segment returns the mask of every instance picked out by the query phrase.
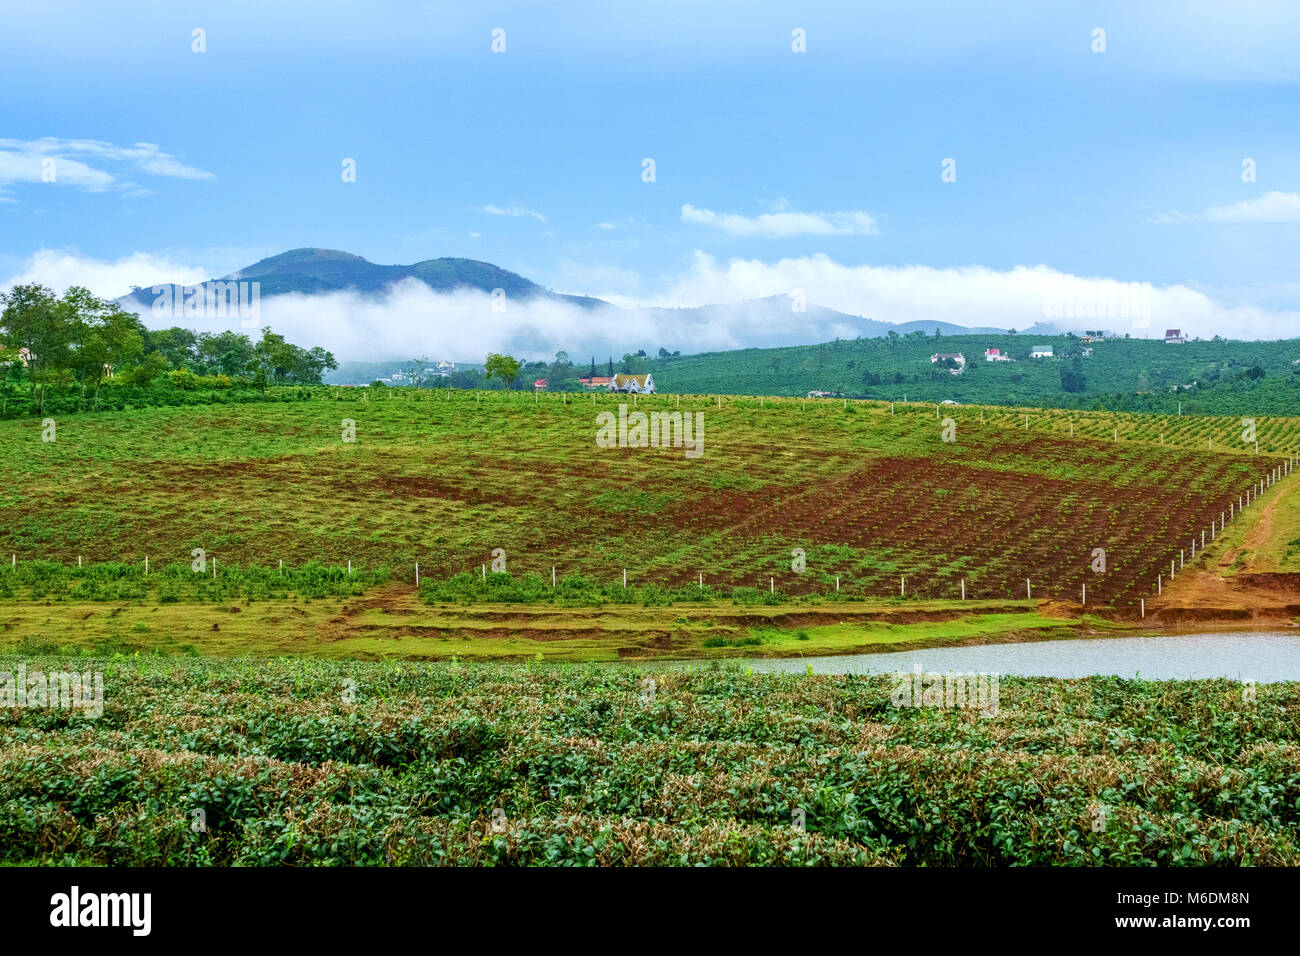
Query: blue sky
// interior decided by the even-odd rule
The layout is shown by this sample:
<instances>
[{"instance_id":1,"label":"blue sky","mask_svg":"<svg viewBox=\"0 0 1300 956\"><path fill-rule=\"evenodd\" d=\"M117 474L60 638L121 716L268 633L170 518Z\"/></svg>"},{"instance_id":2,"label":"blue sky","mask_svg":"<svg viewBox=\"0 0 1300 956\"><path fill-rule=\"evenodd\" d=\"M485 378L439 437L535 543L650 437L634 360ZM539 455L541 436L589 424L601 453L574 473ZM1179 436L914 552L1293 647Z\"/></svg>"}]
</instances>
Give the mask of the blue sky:
<instances>
[{"instance_id":1,"label":"blue sky","mask_svg":"<svg viewBox=\"0 0 1300 956\"><path fill-rule=\"evenodd\" d=\"M1156 320L1209 333L1300 334L1300 6L1292 3L910 3L897 7L819 3L615 4L444 4L375 0L322 3L53 3L0 9L0 280L83 281L105 295L163 279L194 280L300 245L339 248L381 263L457 255L492 261L559 290L610 297L621 304L693 305L805 289L810 300L891 322L930 316L970 324L1029 325L1045 279L1152 283L1162 314ZM50 156L63 175L43 183L39 161ZM357 161L356 183L339 177L344 158ZM943 159L956 160L956 182L941 182ZM506 52L491 52L494 28L505 29ZM193 29L206 31L206 53L192 52ZM807 52L792 51L793 29L805 30ZM641 181L645 157L656 160L656 181ZM1242 160L1255 161L1255 182L1242 182ZM1105 29L1105 53L1093 52L1095 28Z\"/></svg>"}]
</instances>

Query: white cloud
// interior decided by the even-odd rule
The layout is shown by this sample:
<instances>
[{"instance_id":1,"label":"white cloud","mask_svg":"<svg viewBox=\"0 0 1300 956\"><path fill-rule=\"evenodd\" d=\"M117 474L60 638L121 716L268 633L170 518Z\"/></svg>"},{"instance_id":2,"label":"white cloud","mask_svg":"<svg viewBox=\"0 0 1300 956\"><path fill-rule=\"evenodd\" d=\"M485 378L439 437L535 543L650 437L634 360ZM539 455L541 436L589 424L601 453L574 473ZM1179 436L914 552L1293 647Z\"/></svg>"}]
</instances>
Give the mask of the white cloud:
<instances>
[{"instance_id":1,"label":"white cloud","mask_svg":"<svg viewBox=\"0 0 1300 956\"><path fill-rule=\"evenodd\" d=\"M1115 331L1140 336L1162 334L1165 325L1206 337L1216 334L1241 338L1290 337L1300 328L1300 310L1224 304L1204 292L1181 285L1151 288L1149 316L1136 319L1118 316L1118 305L1132 295L1130 282L1104 277L1080 277L1041 265L999 270L978 266L939 269L920 265L895 266L845 265L823 254L770 261L736 258L723 263L697 250L690 266L682 275L669 278L658 296L633 298L594 289L590 293L624 306L652 304L672 308L751 300L803 291L808 302L849 314L895 323L941 320L968 327L1027 328L1037 322L1057 321L1069 326L1093 327L1097 323ZM1094 320L1057 318L1064 301L1111 312ZM812 312L778 316L792 334ZM740 343L752 335L738 320L733 339Z\"/></svg>"},{"instance_id":2,"label":"white cloud","mask_svg":"<svg viewBox=\"0 0 1300 956\"><path fill-rule=\"evenodd\" d=\"M201 267L183 264L166 257L143 253L137 253L112 261L82 257L69 252L42 250L33 255L20 270L0 283L0 289L22 283L41 283L61 293L73 285L79 285L104 298L116 298L129 293L133 284L147 286L153 283L176 282L184 284L196 284L211 277L211 273Z\"/></svg>"},{"instance_id":3,"label":"white cloud","mask_svg":"<svg viewBox=\"0 0 1300 956\"><path fill-rule=\"evenodd\" d=\"M861 211L847 211L827 213L808 213L781 211L750 217L732 213L721 213L684 204L681 211L681 222L709 226L738 237L782 238L801 235L869 235L877 233L876 220L868 213Z\"/></svg>"},{"instance_id":4,"label":"white cloud","mask_svg":"<svg viewBox=\"0 0 1300 956\"><path fill-rule=\"evenodd\" d=\"M210 180L215 178L212 173L187 165L154 144L140 143L127 147L96 140L46 137L38 140L23 140L0 138L0 185L23 183L43 183L69 185L95 192L117 189L128 195L144 195L150 193L122 175L124 171L154 176L195 180ZM48 180L47 170L52 170L53 178ZM111 171L105 165L118 167Z\"/></svg>"},{"instance_id":5,"label":"white cloud","mask_svg":"<svg viewBox=\"0 0 1300 956\"><path fill-rule=\"evenodd\" d=\"M470 360L501 350L533 358L548 357L559 349L620 355L628 349L665 347L686 352L810 343L857 336L863 328L857 315L894 323L941 320L964 326L1026 329L1036 323L1055 320L1072 329L1101 327L1136 336L1160 336L1168 326L1202 337L1275 338L1294 336L1300 327L1300 310L1254 305L1260 301L1292 301L1289 296L1234 289L1229 299L1183 285L1153 287L1138 320L1103 314L1109 303L1124 302L1131 284L1107 277L1080 277L1041 265L998 270L981 267L946 268L842 264L824 255L773 260L739 259L720 261L698 250L685 271L659 279L651 292L638 272L616 267L584 267L578 262L563 261L555 286L577 294L591 294L638 312L611 321L609 314L547 299L508 301L503 313L493 310L490 296L476 292L437 293L413 279L392 286L384 296L366 297L350 292L262 297L258 325L267 324L299 344L326 346L341 359L382 359L421 354ZM0 286L37 280L61 290L78 283L105 297L123 295L132 285L170 281L193 285L218 273L167 257L140 253L114 261L87 259L65 252L42 251ZM1075 320L1061 319L1048 308L1066 301L1099 305L1104 312L1093 320L1077 307ZM245 329L234 319L196 324L200 330ZM809 304L806 312L795 311L790 295L801 289ZM151 327L193 323L144 315Z\"/></svg>"},{"instance_id":6,"label":"white cloud","mask_svg":"<svg viewBox=\"0 0 1300 956\"><path fill-rule=\"evenodd\" d=\"M501 207L496 205L488 204L483 207L484 211L492 215L514 217L530 217L544 223L546 220L545 216L538 212L524 207L518 206Z\"/></svg>"},{"instance_id":7,"label":"white cloud","mask_svg":"<svg viewBox=\"0 0 1300 956\"><path fill-rule=\"evenodd\" d=\"M1224 205L1210 207L1204 214L1204 219L1213 222L1231 222L1236 223L1259 222L1300 222L1300 194L1271 191L1258 198Z\"/></svg>"},{"instance_id":8,"label":"white cloud","mask_svg":"<svg viewBox=\"0 0 1300 956\"><path fill-rule=\"evenodd\" d=\"M1176 211L1155 215L1147 220L1153 223L1213 222L1218 223L1277 223L1300 222L1300 194L1277 191L1271 191L1258 198L1210 207L1200 214L1186 214Z\"/></svg>"}]
</instances>

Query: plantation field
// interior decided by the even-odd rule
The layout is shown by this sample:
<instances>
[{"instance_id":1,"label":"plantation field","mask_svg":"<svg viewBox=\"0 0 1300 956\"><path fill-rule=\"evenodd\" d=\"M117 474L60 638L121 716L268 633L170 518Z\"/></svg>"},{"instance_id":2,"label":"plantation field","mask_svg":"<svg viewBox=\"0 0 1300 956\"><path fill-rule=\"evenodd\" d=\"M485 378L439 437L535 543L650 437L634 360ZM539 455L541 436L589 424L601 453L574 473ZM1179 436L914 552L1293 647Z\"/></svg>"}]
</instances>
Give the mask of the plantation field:
<instances>
[{"instance_id":1,"label":"plantation field","mask_svg":"<svg viewBox=\"0 0 1300 956\"><path fill-rule=\"evenodd\" d=\"M66 416L48 443L38 422L0 421L0 554L14 554L20 567L0 571L0 597L59 599L32 591L27 564L45 559L63 567L53 578L99 578L70 595L97 600L200 600L215 587L189 571L192 550L202 548L239 594L245 581L261 582L246 597L272 597L282 565L311 586L342 594L372 585L412 587L418 561L428 601L491 599L490 586L510 579L528 601L550 589L551 569L576 594L621 592L623 571L644 604L704 583L711 594L744 598L818 594L839 599L957 599L964 579L969 598L1003 600L1035 596L1077 599L1086 582L1089 602L1132 609L1191 540L1300 447L1300 419L1260 418L1258 448L1243 445L1239 420L883 403L659 396L640 400L631 411L695 411L704 414L703 455L688 459L681 448L600 448L595 444L595 413L617 409L615 396L329 389L308 400L215 407L157 408ZM495 548L504 549L509 576L480 577ZM806 572L792 570L792 549L806 552ZM343 419L355 421L356 441L343 442ZM1108 555L1104 574L1092 568L1097 547ZM943 418L952 419L956 441L942 441ZM142 580L146 556L158 578ZM350 560L353 580L338 582Z\"/></svg>"},{"instance_id":2,"label":"plantation field","mask_svg":"<svg viewBox=\"0 0 1300 956\"><path fill-rule=\"evenodd\" d=\"M0 861L10 864L203 865L630 865L636 864L1081 865L1300 864L1300 684L1261 684L1250 703L1237 682L1003 679L995 717L960 708L901 708L892 703L893 678L756 675L711 664L673 671L636 668L195 659L143 657L22 659L29 671L73 669L103 673L103 715L96 719L41 707L0 715ZM13 671L18 660L0 657L0 669Z\"/></svg>"}]
</instances>

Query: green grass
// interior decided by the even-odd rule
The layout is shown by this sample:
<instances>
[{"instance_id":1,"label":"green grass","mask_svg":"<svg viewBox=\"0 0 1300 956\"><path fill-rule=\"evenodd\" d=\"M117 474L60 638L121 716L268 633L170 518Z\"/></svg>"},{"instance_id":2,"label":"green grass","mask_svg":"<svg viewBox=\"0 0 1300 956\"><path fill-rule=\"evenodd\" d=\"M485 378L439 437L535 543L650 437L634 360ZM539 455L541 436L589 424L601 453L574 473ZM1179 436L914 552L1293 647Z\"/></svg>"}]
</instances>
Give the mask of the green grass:
<instances>
[{"instance_id":1,"label":"green grass","mask_svg":"<svg viewBox=\"0 0 1300 956\"><path fill-rule=\"evenodd\" d=\"M874 650L886 645L917 645L936 646L977 641L982 642L1005 636L1023 637L1078 636L1078 622L1072 619L1048 617L1037 613L986 613L965 615L952 620L899 624L839 624L807 627L797 631L756 629L753 633L761 642L761 654L785 656L797 652L805 655L845 653Z\"/></svg>"},{"instance_id":2,"label":"green grass","mask_svg":"<svg viewBox=\"0 0 1300 956\"><path fill-rule=\"evenodd\" d=\"M873 651L892 646L929 646L986 640L1029 639L1090 633L1070 619L1043 617L1027 602L865 602L806 605L740 605L728 602L671 606L616 605L592 607L487 604L467 606L426 605L409 589L383 591L381 603L363 597L192 604L50 602L0 603L0 648L29 653L63 649L70 653L138 651L228 657L243 655L373 659L516 661L538 659L571 662L829 654Z\"/></svg>"}]
</instances>

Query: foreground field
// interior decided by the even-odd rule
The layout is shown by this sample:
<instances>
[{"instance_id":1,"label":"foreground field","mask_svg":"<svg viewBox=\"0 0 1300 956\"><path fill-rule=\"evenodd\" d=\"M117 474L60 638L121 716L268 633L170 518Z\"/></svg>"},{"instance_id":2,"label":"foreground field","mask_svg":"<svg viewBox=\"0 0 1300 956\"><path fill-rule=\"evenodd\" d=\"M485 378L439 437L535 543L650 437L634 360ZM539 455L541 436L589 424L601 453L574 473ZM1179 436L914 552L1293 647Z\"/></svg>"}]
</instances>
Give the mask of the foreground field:
<instances>
[{"instance_id":1,"label":"foreground field","mask_svg":"<svg viewBox=\"0 0 1300 956\"><path fill-rule=\"evenodd\" d=\"M713 666L687 672L604 667L384 664L142 657L23 660L28 669L103 671L104 709L98 720L47 708L0 711L0 860L9 863L144 865L853 864L903 865L1298 864L1300 858L1300 684L1260 685L1253 701L1233 682L1002 680L996 717L969 710L893 706L891 678L760 676ZM0 670L14 671L18 659L0 657Z\"/></svg>"},{"instance_id":2,"label":"foreground field","mask_svg":"<svg viewBox=\"0 0 1300 956\"><path fill-rule=\"evenodd\" d=\"M317 562L412 585L417 561L426 580L482 571L499 548L511 574L550 583L552 570L615 588L625 569L632 586L691 587L864 598L960 598L1003 600L1035 596L1076 599L1086 583L1091 602L1133 610L1199 532L1228 513L1300 445L1300 420L1259 419L1257 455L1236 420L790 400L654 396L631 410L700 413L704 418L703 455L689 459L680 448L598 448L594 415L618 408L614 396L402 392L334 389L300 401L203 408L147 409L68 417L48 443L38 422L0 422L0 461L6 480L0 500L0 549L20 563L41 560L183 566L199 547L225 567L298 569ZM344 442L345 419L355 423L356 442ZM1098 548L1107 552L1104 572L1095 567ZM794 550L803 551L806 571L795 568Z\"/></svg>"}]
</instances>

